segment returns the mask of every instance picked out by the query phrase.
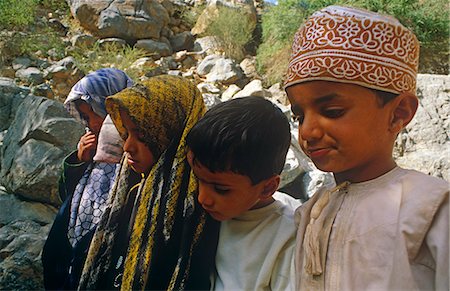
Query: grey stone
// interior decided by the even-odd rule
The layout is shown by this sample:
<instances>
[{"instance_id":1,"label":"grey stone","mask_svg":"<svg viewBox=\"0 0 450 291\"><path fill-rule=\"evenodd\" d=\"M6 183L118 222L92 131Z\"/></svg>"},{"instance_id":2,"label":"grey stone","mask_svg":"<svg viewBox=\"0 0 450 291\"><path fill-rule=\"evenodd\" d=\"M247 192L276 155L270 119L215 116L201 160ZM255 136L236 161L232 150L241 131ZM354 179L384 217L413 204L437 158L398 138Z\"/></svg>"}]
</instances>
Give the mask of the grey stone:
<instances>
[{"instance_id":1,"label":"grey stone","mask_svg":"<svg viewBox=\"0 0 450 291\"><path fill-rule=\"evenodd\" d=\"M74 17L79 20L81 26L99 38L106 38L115 37L127 40L132 43L140 39L148 39L150 38L159 39L161 34L161 29L169 23L169 15L164 6L155 0L142 1L126 0L99 0L95 1L85 0L68 0L71 12Z\"/></svg>"},{"instance_id":2,"label":"grey stone","mask_svg":"<svg viewBox=\"0 0 450 291\"><path fill-rule=\"evenodd\" d=\"M170 46L163 42L159 42L154 40L148 39L141 39L136 42L135 47L139 48L154 54L155 54L157 59L162 56L170 56L172 53L172 49Z\"/></svg>"},{"instance_id":3,"label":"grey stone","mask_svg":"<svg viewBox=\"0 0 450 291\"><path fill-rule=\"evenodd\" d=\"M20 79L22 81L28 84L32 84L37 85L43 83L44 81L43 73L37 68L33 67L29 67L25 69L20 69L16 71L16 77Z\"/></svg>"},{"instance_id":4,"label":"grey stone","mask_svg":"<svg viewBox=\"0 0 450 291\"><path fill-rule=\"evenodd\" d=\"M1 162L0 181L7 191L29 200L50 203L56 205L60 202L57 193L57 183L60 173L62 159L75 148L79 138L84 133L83 126L70 117L61 103L41 97L29 95L20 105L10 126L4 138L1 153L2 158Z\"/></svg>"},{"instance_id":5,"label":"grey stone","mask_svg":"<svg viewBox=\"0 0 450 291\"><path fill-rule=\"evenodd\" d=\"M193 48L194 44L194 37L191 33L186 31L175 35L169 39L172 47L175 52L183 50L189 50Z\"/></svg>"}]
</instances>

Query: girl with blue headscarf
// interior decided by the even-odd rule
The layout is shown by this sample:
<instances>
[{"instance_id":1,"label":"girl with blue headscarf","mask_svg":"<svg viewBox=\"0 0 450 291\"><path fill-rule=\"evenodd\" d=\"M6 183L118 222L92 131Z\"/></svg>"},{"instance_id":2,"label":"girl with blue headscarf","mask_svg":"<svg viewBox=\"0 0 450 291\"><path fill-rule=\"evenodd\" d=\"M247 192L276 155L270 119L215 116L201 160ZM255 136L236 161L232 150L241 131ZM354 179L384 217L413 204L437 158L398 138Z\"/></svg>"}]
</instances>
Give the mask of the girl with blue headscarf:
<instances>
[{"instance_id":1,"label":"girl with blue headscarf","mask_svg":"<svg viewBox=\"0 0 450 291\"><path fill-rule=\"evenodd\" d=\"M106 122L102 128L102 124L107 116L105 104L106 97L113 95L132 85L132 80L121 70L110 68L104 68L89 74L75 84L64 103L65 107L71 115L85 125L87 131L80 139L77 149L66 158L63 163L63 172L60 179L59 188L59 194L63 202L55 220L43 249L42 258L44 273L44 285L46 289L77 289L79 279L94 231L104 211L109 192L114 182L116 175L116 167L121 157L121 152L115 154L115 158L106 160L98 157L97 148L102 147L99 143L99 134L104 136ZM122 145L118 145L119 150Z\"/></svg>"}]
</instances>

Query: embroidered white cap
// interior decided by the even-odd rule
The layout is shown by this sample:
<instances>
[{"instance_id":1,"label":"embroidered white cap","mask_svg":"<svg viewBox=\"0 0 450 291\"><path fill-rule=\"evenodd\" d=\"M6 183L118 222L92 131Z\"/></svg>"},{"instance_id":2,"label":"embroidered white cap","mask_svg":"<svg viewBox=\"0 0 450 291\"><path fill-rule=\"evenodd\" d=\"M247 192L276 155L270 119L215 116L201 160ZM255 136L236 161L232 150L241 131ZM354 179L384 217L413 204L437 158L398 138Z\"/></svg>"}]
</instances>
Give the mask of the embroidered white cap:
<instances>
[{"instance_id":1,"label":"embroidered white cap","mask_svg":"<svg viewBox=\"0 0 450 291\"><path fill-rule=\"evenodd\" d=\"M365 87L398 94L404 92L410 92L415 94L419 55L419 42L414 34L393 17L355 8L336 6L329 6L315 13L303 23L297 32L293 41L291 57L284 83L284 88L298 83L316 80L322 80L357 84Z\"/></svg>"}]
</instances>

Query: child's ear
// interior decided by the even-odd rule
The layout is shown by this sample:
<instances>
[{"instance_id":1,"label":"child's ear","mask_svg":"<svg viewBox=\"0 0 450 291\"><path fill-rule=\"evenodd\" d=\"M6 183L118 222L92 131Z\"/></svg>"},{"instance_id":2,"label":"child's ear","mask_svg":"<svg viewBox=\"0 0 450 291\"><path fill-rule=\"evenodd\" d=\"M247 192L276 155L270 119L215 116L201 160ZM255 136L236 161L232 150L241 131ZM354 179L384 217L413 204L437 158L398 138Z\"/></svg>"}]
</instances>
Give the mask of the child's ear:
<instances>
[{"instance_id":1,"label":"child's ear","mask_svg":"<svg viewBox=\"0 0 450 291\"><path fill-rule=\"evenodd\" d=\"M264 198L268 198L272 196L278 188L278 187L280 183L280 177L279 175L275 175L269 178L264 181L264 187L262 192L261 195Z\"/></svg>"},{"instance_id":2,"label":"child's ear","mask_svg":"<svg viewBox=\"0 0 450 291\"><path fill-rule=\"evenodd\" d=\"M392 101L394 106L393 109L392 119L390 125L391 131L397 134L411 121L415 114L418 107L418 98L413 94L406 92L402 93L393 100Z\"/></svg>"}]
</instances>

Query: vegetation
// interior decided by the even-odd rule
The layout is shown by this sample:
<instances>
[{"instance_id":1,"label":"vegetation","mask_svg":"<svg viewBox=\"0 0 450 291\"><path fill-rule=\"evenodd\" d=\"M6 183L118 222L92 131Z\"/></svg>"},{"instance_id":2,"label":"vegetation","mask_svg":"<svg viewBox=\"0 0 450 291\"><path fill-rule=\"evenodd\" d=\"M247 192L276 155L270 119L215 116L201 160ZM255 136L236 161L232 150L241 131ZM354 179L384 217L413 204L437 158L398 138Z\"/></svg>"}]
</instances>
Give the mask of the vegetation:
<instances>
[{"instance_id":1,"label":"vegetation","mask_svg":"<svg viewBox=\"0 0 450 291\"><path fill-rule=\"evenodd\" d=\"M141 49L129 47L130 46L119 46L109 43L102 45L95 43L93 47L89 47L83 46L75 49L70 53L76 60L78 68L87 73L105 67L114 67L124 71L133 79L137 80L141 73L138 68L135 68L131 66L137 59L148 56L148 53Z\"/></svg>"},{"instance_id":2,"label":"vegetation","mask_svg":"<svg viewBox=\"0 0 450 291\"><path fill-rule=\"evenodd\" d=\"M420 72L448 74L448 62L441 62L449 59L449 35L450 31L449 10L449 4L447 0L308 0L279 0L278 5L267 8L262 18L262 42L258 50L257 59L259 72L265 76L266 82L270 84L281 80L288 61L286 57L288 55L286 47L290 46L294 35L301 23L313 12L329 5L337 4L363 8L373 11L392 15L415 33L421 43L421 57Z\"/></svg>"},{"instance_id":3,"label":"vegetation","mask_svg":"<svg viewBox=\"0 0 450 291\"><path fill-rule=\"evenodd\" d=\"M214 18L212 22L208 27L205 33L207 35L212 35L217 37L221 42L224 48L225 55L238 61L242 60L244 56L244 46L251 41L254 28L254 25L245 13L237 9L225 7L220 7L219 9L218 16Z\"/></svg>"},{"instance_id":4,"label":"vegetation","mask_svg":"<svg viewBox=\"0 0 450 291\"><path fill-rule=\"evenodd\" d=\"M24 27L30 24L34 21L34 17L36 9L38 4L38 0L0 0L0 29L5 29L18 28Z\"/></svg>"}]
</instances>

